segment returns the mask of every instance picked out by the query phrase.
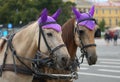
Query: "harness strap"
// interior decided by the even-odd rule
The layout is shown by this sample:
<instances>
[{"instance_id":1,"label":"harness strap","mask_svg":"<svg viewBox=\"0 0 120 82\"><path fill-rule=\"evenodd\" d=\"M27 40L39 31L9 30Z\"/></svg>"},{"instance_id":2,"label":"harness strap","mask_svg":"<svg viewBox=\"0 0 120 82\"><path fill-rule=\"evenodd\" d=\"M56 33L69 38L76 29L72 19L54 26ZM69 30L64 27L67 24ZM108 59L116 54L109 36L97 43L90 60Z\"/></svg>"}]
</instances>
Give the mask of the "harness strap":
<instances>
[{"instance_id":1,"label":"harness strap","mask_svg":"<svg viewBox=\"0 0 120 82\"><path fill-rule=\"evenodd\" d=\"M16 65L17 70L16 68L17 72L18 73L29 75L32 75L33 73L25 67L18 65ZM3 65L0 65L0 68L2 68L4 69L2 71L13 71L14 72L15 71L14 66L14 64L6 64L5 63L4 68L3 67Z\"/></svg>"},{"instance_id":2,"label":"harness strap","mask_svg":"<svg viewBox=\"0 0 120 82\"><path fill-rule=\"evenodd\" d=\"M33 74L35 74L35 72L22 61L17 54L12 44L12 40L15 34L11 35L7 41L7 45L4 57L3 62L3 63L0 67L1 71L0 69L1 73L0 75L2 75L2 71L5 69L11 68L9 71L10 71L10 70L15 72L16 73L20 71L18 70L17 69L18 65L16 65L15 58L16 57L23 66L24 64L25 71L26 69ZM6 64L6 60L8 53L7 55L8 47L11 51L13 59L13 63L11 67L11 63L10 65L8 64ZM6 67L7 65L7 68ZM12 67L12 66L13 66L14 67Z\"/></svg>"},{"instance_id":3,"label":"harness strap","mask_svg":"<svg viewBox=\"0 0 120 82\"><path fill-rule=\"evenodd\" d=\"M0 67L0 76L2 76L2 72L4 67L5 67L6 60L8 53L7 55L8 45L9 47L8 39L4 39L7 41L7 45L4 55L3 64L2 62L2 67ZM9 36L8 35L8 37L9 37Z\"/></svg>"},{"instance_id":4,"label":"harness strap","mask_svg":"<svg viewBox=\"0 0 120 82\"><path fill-rule=\"evenodd\" d=\"M40 32L42 35L46 45L49 51L51 51L51 50L50 46L49 46L44 34L42 29L40 25L39 29L40 27Z\"/></svg>"}]
</instances>

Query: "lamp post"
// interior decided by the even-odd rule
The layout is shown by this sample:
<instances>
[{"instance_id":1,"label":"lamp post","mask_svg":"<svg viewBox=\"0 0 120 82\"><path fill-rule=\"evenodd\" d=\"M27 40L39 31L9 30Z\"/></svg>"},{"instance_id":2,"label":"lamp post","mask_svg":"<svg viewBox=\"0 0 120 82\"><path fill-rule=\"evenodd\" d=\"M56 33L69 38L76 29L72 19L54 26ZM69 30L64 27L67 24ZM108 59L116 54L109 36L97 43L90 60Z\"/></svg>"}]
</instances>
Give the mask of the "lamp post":
<instances>
[{"instance_id":1,"label":"lamp post","mask_svg":"<svg viewBox=\"0 0 120 82\"><path fill-rule=\"evenodd\" d=\"M9 23L8 26L8 30L9 34L12 34L13 33L13 29L12 29L13 27L12 23Z\"/></svg>"}]
</instances>

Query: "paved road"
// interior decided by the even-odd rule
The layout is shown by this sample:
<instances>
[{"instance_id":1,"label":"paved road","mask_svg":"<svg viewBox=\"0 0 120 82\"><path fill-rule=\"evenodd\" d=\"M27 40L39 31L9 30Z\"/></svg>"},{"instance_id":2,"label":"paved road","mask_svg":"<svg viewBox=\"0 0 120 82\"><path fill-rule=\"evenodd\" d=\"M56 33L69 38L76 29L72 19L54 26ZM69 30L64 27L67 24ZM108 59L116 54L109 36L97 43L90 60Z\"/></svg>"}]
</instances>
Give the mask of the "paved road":
<instances>
[{"instance_id":1,"label":"paved road","mask_svg":"<svg viewBox=\"0 0 120 82\"><path fill-rule=\"evenodd\" d=\"M73 82L120 82L120 38L118 41L118 46L114 46L113 43L114 42L110 42L109 46L108 44L107 46L104 40L104 39L96 39L95 41L97 45L97 49L98 59L97 64L93 66L88 66L87 62L86 61L85 59L83 64L81 64L81 67L78 73L79 73L79 79L78 79ZM81 53L78 50L77 54Z\"/></svg>"}]
</instances>

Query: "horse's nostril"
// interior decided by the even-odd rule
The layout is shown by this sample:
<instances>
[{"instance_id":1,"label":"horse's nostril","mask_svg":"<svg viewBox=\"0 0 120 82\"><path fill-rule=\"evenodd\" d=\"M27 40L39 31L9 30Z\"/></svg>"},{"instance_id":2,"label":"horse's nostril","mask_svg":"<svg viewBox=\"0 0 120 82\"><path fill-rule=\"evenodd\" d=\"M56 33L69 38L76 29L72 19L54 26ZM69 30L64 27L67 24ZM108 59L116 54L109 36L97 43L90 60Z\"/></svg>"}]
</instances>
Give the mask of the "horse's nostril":
<instances>
[{"instance_id":1,"label":"horse's nostril","mask_svg":"<svg viewBox=\"0 0 120 82\"><path fill-rule=\"evenodd\" d=\"M90 56L89 55L88 60L89 65L91 65L96 64L97 58L97 57Z\"/></svg>"},{"instance_id":2,"label":"horse's nostril","mask_svg":"<svg viewBox=\"0 0 120 82\"><path fill-rule=\"evenodd\" d=\"M63 57L62 56L62 61L65 62L67 61L67 58Z\"/></svg>"}]
</instances>

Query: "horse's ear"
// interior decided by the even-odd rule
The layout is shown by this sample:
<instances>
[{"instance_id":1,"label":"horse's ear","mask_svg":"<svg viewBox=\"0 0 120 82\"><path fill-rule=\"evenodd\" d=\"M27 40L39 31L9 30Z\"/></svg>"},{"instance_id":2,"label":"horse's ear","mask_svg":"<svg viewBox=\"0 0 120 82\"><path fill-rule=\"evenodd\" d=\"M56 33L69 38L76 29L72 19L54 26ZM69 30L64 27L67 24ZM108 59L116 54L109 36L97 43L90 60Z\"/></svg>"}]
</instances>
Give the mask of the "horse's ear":
<instances>
[{"instance_id":1,"label":"horse's ear","mask_svg":"<svg viewBox=\"0 0 120 82\"><path fill-rule=\"evenodd\" d=\"M52 15L52 19L53 17L56 21L57 19L60 14L62 10L60 8Z\"/></svg>"},{"instance_id":2,"label":"horse's ear","mask_svg":"<svg viewBox=\"0 0 120 82\"><path fill-rule=\"evenodd\" d=\"M47 14L48 14L46 7L43 11L42 9L41 18L41 22L46 22L47 18Z\"/></svg>"},{"instance_id":3,"label":"horse's ear","mask_svg":"<svg viewBox=\"0 0 120 82\"><path fill-rule=\"evenodd\" d=\"M94 5L93 5L90 10L89 13L92 17L94 15L95 7Z\"/></svg>"},{"instance_id":4,"label":"horse's ear","mask_svg":"<svg viewBox=\"0 0 120 82\"><path fill-rule=\"evenodd\" d=\"M78 20L80 18L81 14L74 6L72 9L72 10Z\"/></svg>"}]
</instances>

